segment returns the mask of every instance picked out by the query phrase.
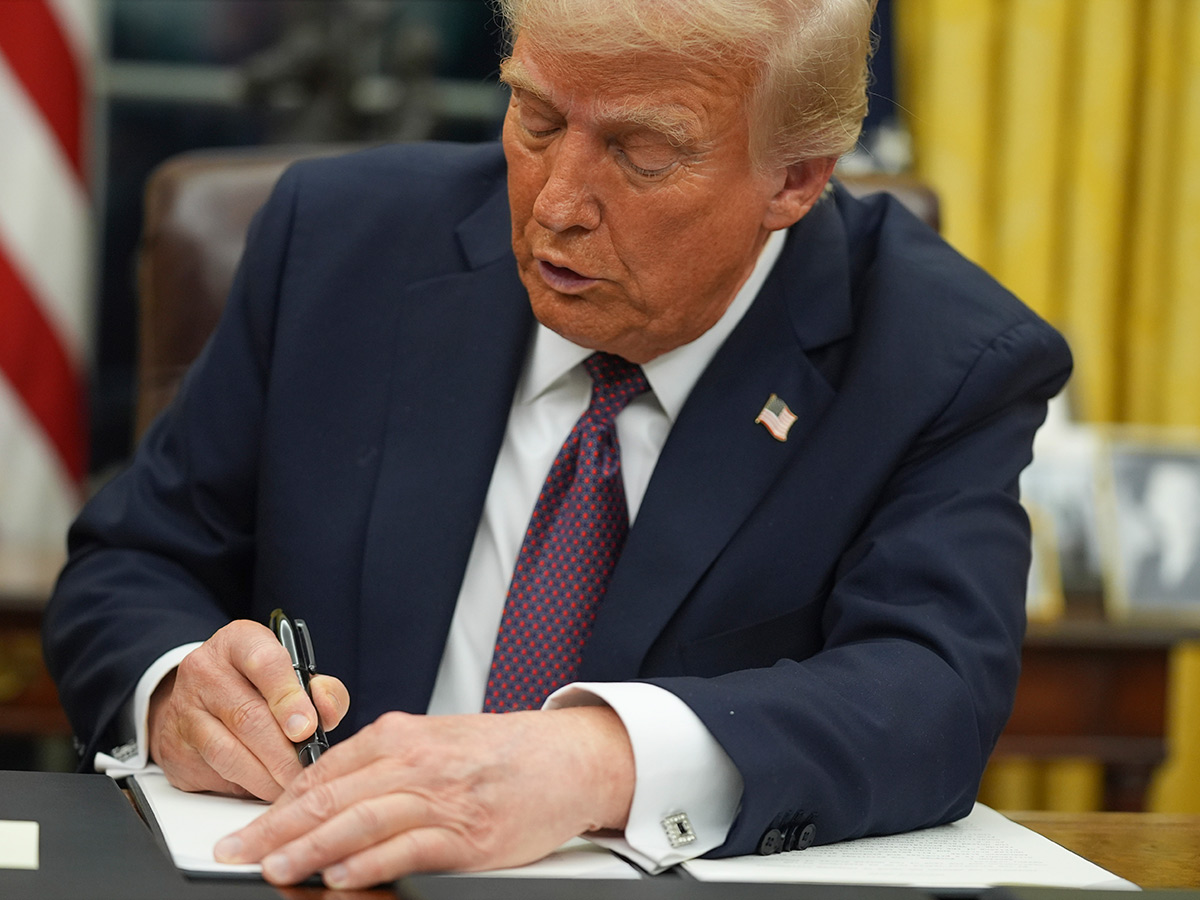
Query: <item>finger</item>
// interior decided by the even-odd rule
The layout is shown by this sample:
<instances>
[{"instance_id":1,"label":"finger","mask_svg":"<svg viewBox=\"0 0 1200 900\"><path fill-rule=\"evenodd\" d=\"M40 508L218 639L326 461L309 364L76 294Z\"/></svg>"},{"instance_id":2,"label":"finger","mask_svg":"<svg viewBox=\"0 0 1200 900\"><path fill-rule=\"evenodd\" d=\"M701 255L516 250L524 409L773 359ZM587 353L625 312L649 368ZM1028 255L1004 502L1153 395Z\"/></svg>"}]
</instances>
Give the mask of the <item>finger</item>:
<instances>
[{"instance_id":1,"label":"finger","mask_svg":"<svg viewBox=\"0 0 1200 900\"><path fill-rule=\"evenodd\" d=\"M381 771L379 767L356 768L338 777L329 777L327 762L335 755L332 750L304 772L272 808L245 827L218 844L224 862L248 862L260 860L274 850L298 839L357 804L401 787L394 771Z\"/></svg>"},{"instance_id":2,"label":"finger","mask_svg":"<svg viewBox=\"0 0 1200 900\"><path fill-rule=\"evenodd\" d=\"M269 854L262 860L264 877L271 882L285 884L299 881L415 826L427 815L426 805L420 798L404 794L392 794L371 798L355 803L325 822Z\"/></svg>"},{"instance_id":3,"label":"finger","mask_svg":"<svg viewBox=\"0 0 1200 900\"><path fill-rule=\"evenodd\" d=\"M248 680L234 671L225 678L220 691L200 691L189 702L194 704L192 712L181 719L190 726L184 731L185 740L215 767L220 776L241 784L257 796L274 800L300 772L301 767L293 744L281 731L265 700ZM226 737L231 737L238 747L226 746ZM213 719L222 726L216 729ZM264 771L271 784L263 779Z\"/></svg>"},{"instance_id":4,"label":"finger","mask_svg":"<svg viewBox=\"0 0 1200 900\"><path fill-rule=\"evenodd\" d=\"M405 737L411 722L425 718L395 711L384 714L355 735L336 745L322 755L316 764L303 769L288 786L288 790L276 800L275 806L281 808L297 802L307 793L320 785L360 773L386 753L391 755L393 764L397 762L395 749L405 747ZM393 766L381 777L391 785L398 787L401 769ZM364 786L366 793L355 796L364 796L385 790L382 779L372 782L368 780Z\"/></svg>"},{"instance_id":5,"label":"finger","mask_svg":"<svg viewBox=\"0 0 1200 900\"><path fill-rule=\"evenodd\" d=\"M283 792L284 786L258 755L251 751L235 732L231 731L220 718L202 711L197 711L180 722L180 736L207 768L211 769L221 784L217 786L205 782L203 789L226 792L228 785L238 786L242 790L233 790L235 794L246 792L263 799L274 800ZM293 749L290 755L297 771L300 767ZM290 743L282 741L289 749Z\"/></svg>"},{"instance_id":6,"label":"finger","mask_svg":"<svg viewBox=\"0 0 1200 900\"><path fill-rule=\"evenodd\" d=\"M471 863L474 848L464 841L464 835L442 827L417 827L397 833L324 868L323 879L328 888L340 890L363 889L419 872L462 871L478 870L480 866ZM501 863L496 865L489 864L489 868L505 865Z\"/></svg>"},{"instance_id":7,"label":"finger","mask_svg":"<svg viewBox=\"0 0 1200 900\"><path fill-rule=\"evenodd\" d=\"M261 759L271 757L270 745L275 744L275 755L292 745L282 735L258 693L240 674L229 669L224 651L206 645L184 659L169 681L169 690L156 693L157 700L153 703L151 744L155 759L178 785L196 789L228 791L229 784L242 786L233 791L273 799L296 773L288 769L286 750L276 764L279 774L272 775ZM247 718L260 720L257 727L246 725ZM299 767L294 751L290 754L296 771ZM205 768L214 770L210 777L201 770ZM265 748L254 753L255 744Z\"/></svg>"},{"instance_id":8,"label":"finger","mask_svg":"<svg viewBox=\"0 0 1200 900\"><path fill-rule=\"evenodd\" d=\"M216 774L195 749L180 734L178 720L170 720L159 733L155 752L152 758L159 762L169 782L178 789L191 792L207 791L248 797L252 794L243 787Z\"/></svg>"},{"instance_id":9,"label":"finger","mask_svg":"<svg viewBox=\"0 0 1200 900\"><path fill-rule=\"evenodd\" d=\"M257 623L246 621L237 623L240 627L236 631L230 630L228 651L230 662L254 687L265 700L272 715L286 736L293 741L300 741L312 735L317 727L317 713L298 678L288 653L270 630Z\"/></svg>"},{"instance_id":10,"label":"finger","mask_svg":"<svg viewBox=\"0 0 1200 900\"><path fill-rule=\"evenodd\" d=\"M340 680L332 676L318 675L310 681L310 690L323 726L327 731L336 728L349 710L350 699L348 690Z\"/></svg>"},{"instance_id":11,"label":"finger","mask_svg":"<svg viewBox=\"0 0 1200 900\"><path fill-rule=\"evenodd\" d=\"M261 799L241 785L226 780L217 775L200 758L197 754L192 754L196 761L190 766L175 765L170 769L164 769L168 782L177 789L187 792L209 792L246 799Z\"/></svg>"},{"instance_id":12,"label":"finger","mask_svg":"<svg viewBox=\"0 0 1200 900\"><path fill-rule=\"evenodd\" d=\"M211 709L263 764L280 788L287 787L302 770L292 742L311 736L316 727L317 713L297 677L288 654L270 630L258 623L242 620L230 624L218 634L221 653L242 681L245 690L236 698L222 697L218 708ZM267 793L255 792L267 799L276 799L282 791L271 789Z\"/></svg>"}]
</instances>

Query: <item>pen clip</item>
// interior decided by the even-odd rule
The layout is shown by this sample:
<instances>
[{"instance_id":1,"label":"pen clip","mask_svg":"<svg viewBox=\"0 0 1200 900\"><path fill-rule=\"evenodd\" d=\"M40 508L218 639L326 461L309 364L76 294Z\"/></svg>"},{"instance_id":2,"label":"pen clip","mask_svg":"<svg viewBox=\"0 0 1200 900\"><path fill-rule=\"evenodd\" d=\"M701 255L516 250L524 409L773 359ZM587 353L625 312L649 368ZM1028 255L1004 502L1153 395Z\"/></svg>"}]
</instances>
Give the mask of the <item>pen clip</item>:
<instances>
[{"instance_id":1,"label":"pen clip","mask_svg":"<svg viewBox=\"0 0 1200 900\"><path fill-rule=\"evenodd\" d=\"M298 641L296 623L281 609L276 609L271 613L270 626L273 632L288 654L293 667L299 675L303 668L302 651Z\"/></svg>"},{"instance_id":2,"label":"pen clip","mask_svg":"<svg viewBox=\"0 0 1200 900\"><path fill-rule=\"evenodd\" d=\"M294 619L294 625L296 634L297 654L295 658L303 670L310 676L317 672L313 647L309 630L304 619Z\"/></svg>"}]
</instances>

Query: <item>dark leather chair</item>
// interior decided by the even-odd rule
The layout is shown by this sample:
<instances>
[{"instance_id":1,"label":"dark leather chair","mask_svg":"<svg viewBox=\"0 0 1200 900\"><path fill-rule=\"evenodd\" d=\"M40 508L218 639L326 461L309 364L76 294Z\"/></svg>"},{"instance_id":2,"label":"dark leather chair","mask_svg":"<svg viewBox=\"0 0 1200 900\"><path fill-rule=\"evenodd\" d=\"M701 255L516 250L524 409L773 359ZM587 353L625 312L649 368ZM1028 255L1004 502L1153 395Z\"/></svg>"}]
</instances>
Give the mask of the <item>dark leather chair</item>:
<instances>
[{"instance_id":1,"label":"dark leather chair","mask_svg":"<svg viewBox=\"0 0 1200 900\"><path fill-rule=\"evenodd\" d=\"M138 438L175 395L182 377L203 346L218 321L243 250L249 223L286 167L299 158L348 152L346 145L308 145L297 147L210 149L186 152L167 159L150 174L145 187L143 227L138 255L139 346L134 435Z\"/></svg>"},{"instance_id":2,"label":"dark leather chair","mask_svg":"<svg viewBox=\"0 0 1200 900\"><path fill-rule=\"evenodd\" d=\"M135 436L140 436L156 415L171 401L187 368L197 356L219 318L243 248L248 224L285 168L296 159L355 150L347 145L307 145L303 146L189 151L166 160L151 173L145 191L145 212L138 267L140 330ZM874 175L842 178L848 189L857 196L886 189L936 229L939 225L937 196L926 186L909 178Z\"/></svg>"}]
</instances>

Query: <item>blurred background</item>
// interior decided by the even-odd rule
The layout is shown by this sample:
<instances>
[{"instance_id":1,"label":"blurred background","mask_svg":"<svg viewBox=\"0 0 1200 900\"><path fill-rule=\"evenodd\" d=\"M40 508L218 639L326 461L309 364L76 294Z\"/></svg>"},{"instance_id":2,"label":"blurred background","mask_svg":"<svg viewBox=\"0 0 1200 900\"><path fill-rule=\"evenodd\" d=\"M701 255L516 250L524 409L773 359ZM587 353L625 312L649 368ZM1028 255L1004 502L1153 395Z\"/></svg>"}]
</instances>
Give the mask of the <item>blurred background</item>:
<instances>
[{"instance_id":1,"label":"blurred background","mask_svg":"<svg viewBox=\"0 0 1200 900\"><path fill-rule=\"evenodd\" d=\"M1200 570L1200 496L1187 487L1200 481L1200 183L1200 4L1192 0L879 0L870 116L859 148L841 163L844 175L923 184L937 196L942 234L1067 334L1076 355L1077 371L1040 438L1022 490L1034 524L1035 562L1030 579L1031 630L1017 710L990 771L983 798L999 807L1200 809ZM267 148L434 139L478 141L496 138L507 99L496 78L502 42L488 0L0 0L0 767L62 768L74 765L66 728L41 665L35 632L69 522L81 499L126 462L132 449L139 332L137 254L143 235L143 189L151 171L179 153L207 148Z\"/></svg>"}]
</instances>

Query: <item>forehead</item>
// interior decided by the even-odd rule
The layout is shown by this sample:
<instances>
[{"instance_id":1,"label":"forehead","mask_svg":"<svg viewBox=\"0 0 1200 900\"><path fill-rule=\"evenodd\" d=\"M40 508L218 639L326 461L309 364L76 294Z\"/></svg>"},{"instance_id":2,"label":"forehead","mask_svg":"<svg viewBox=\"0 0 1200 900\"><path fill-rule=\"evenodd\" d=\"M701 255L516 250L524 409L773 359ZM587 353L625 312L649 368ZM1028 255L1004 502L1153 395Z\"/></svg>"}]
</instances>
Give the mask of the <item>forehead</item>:
<instances>
[{"instance_id":1,"label":"forehead","mask_svg":"<svg viewBox=\"0 0 1200 900\"><path fill-rule=\"evenodd\" d=\"M674 125L687 132L704 131L713 118L742 112L747 90L738 72L703 64L666 52L641 51L618 55L554 52L521 37L516 41L511 57L502 64L501 79L515 89L544 101L563 114L587 116L602 120L639 122L645 118L648 125Z\"/></svg>"}]
</instances>

